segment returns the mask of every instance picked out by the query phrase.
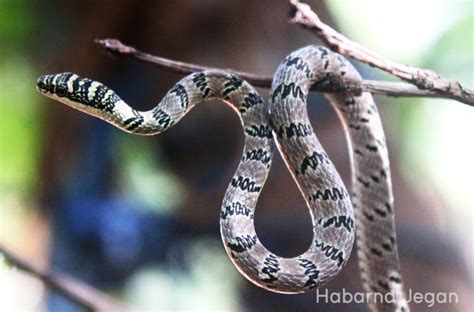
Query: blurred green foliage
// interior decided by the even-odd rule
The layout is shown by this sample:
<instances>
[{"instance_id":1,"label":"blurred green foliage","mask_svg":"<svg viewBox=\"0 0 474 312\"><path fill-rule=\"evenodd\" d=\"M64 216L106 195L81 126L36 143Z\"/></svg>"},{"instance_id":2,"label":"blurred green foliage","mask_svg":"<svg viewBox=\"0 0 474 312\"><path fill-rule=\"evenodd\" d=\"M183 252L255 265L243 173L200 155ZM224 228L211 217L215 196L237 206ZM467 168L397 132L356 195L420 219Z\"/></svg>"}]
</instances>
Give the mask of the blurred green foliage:
<instances>
[{"instance_id":1,"label":"blurred green foliage","mask_svg":"<svg viewBox=\"0 0 474 312\"><path fill-rule=\"evenodd\" d=\"M36 181L36 171L38 167L37 161L41 145L41 132L42 114L34 88L35 75L31 59L31 53L28 49L29 42L35 23L31 2L23 1L0 1L0 148L0 194L14 194L22 197L32 194Z\"/></svg>"},{"instance_id":2,"label":"blurred green foliage","mask_svg":"<svg viewBox=\"0 0 474 312\"><path fill-rule=\"evenodd\" d=\"M474 132L474 112L471 107L449 100L423 98L416 101L404 99L401 109L400 120L404 122L404 132L402 137L406 139L400 141L404 158L411 168L404 167L404 174L413 181L413 185L420 188L420 192L424 192L428 181L434 185L450 210L447 214L451 214L458 224L455 228L456 234L468 244L472 244L471 238L465 237L462 228L472 228L472 207L474 207L474 198L471 193L472 179L474 172L472 161L474 157L474 145L467 139L469 134ZM469 36L474 28L474 12L471 10L442 33L430 49L426 50L421 67L429 68L451 79L459 81L467 88L472 88L474 84L474 38Z\"/></svg>"},{"instance_id":3,"label":"blurred green foliage","mask_svg":"<svg viewBox=\"0 0 474 312\"><path fill-rule=\"evenodd\" d=\"M459 81L468 88L472 88L474 81L474 74L473 70L474 58L474 39L465 36L474 30L474 14L471 13L462 18L451 27L447 29L440 35L438 40L428 49L423 57L423 63L418 67L428 68L437 72L450 79ZM446 105L450 106L452 110L460 109L467 109L462 104L449 100L422 98L404 98L400 102L408 105L400 105L400 110L399 120L403 121L406 126L403 137L413 137L412 142L404 140L405 145L404 150L410 153L413 153L420 149L419 144L429 139L432 134L426 127L423 116L428 117L433 112L441 106ZM421 155L417 154L407 157L424 161Z\"/></svg>"},{"instance_id":4,"label":"blurred green foliage","mask_svg":"<svg viewBox=\"0 0 474 312\"><path fill-rule=\"evenodd\" d=\"M474 84L474 73L473 69L474 59L474 38L471 36L474 29L474 11L468 11L465 17L460 20L442 34L432 49L430 49L424 59L424 66L442 73L448 77L459 81L467 87L471 89Z\"/></svg>"}]
</instances>

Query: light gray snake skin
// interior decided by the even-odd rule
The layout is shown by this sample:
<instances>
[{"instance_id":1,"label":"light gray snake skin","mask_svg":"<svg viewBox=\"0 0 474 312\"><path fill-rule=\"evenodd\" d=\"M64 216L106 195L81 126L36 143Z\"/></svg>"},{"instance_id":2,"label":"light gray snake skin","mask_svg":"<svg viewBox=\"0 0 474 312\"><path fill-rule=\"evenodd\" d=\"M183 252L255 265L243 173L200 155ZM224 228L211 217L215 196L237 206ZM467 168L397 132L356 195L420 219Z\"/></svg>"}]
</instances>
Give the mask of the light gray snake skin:
<instances>
[{"instance_id":1,"label":"light gray snake skin","mask_svg":"<svg viewBox=\"0 0 474 312\"><path fill-rule=\"evenodd\" d=\"M335 276L347 261L352 248L356 229L359 260L363 285L366 292L392 293L394 300L369 302L372 311L409 311L402 286L395 236L390 170L384 134L377 109L369 92L356 96L344 93L325 94L342 120L348 141L353 175L352 201L338 173L316 137L307 115L306 100L310 86L314 84L331 84L342 76L360 80L360 76L350 63L341 56L323 47L309 46L292 53L284 60L275 73L269 102L265 103L255 89L245 81L230 73L214 70L191 74L178 82L152 110L144 112L136 111L119 98L112 90L98 82L69 73L41 76L37 82L37 89L43 94L86 113L102 119L129 133L144 135L158 134L173 126L197 104L210 99L220 99L229 105L238 113L244 130L245 142L242 158L225 194L220 214L220 224L223 243L230 258L241 273L253 283L268 290L281 293L301 293L323 285ZM267 250L258 239L254 225L254 214L258 198L271 166L273 137L310 210L313 226L313 240L307 251L295 258L282 258ZM355 209L355 225L352 205Z\"/></svg>"}]
</instances>

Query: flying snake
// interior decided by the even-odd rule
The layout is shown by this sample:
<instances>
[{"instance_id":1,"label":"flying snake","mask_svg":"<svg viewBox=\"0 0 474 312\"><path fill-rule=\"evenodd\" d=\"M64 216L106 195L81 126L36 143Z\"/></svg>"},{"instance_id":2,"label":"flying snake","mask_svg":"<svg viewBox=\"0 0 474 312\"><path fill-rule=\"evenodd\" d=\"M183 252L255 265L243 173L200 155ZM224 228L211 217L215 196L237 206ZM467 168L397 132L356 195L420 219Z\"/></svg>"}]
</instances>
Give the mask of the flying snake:
<instances>
[{"instance_id":1,"label":"flying snake","mask_svg":"<svg viewBox=\"0 0 474 312\"><path fill-rule=\"evenodd\" d=\"M356 237L362 284L366 293L390 294L392 300L372 300L368 302L372 311L409 311L403 289L395 235L393 200L389 162L385 138L378 110L370 93L355 95L343 92L325 94L340 118L347 138L352 170L352 191L350 196L337 171L316 136L308 118L306 102L311 85L330 85L344 78L360 80L360 75L346 59L324 47L308 46L295 51L285 58L274 75L270 97L267 103L250 84L234 74L225 71L211 70L190 74L175 84L153 109L143 112L135 110L127 104L112 90L101 83L70 73L40 76L36 85L39 92L83 112L102 119L127 132L140 135L154 135L165 131L181 120L195 105L211 99L218 99L232 107L240 118L245 138L241 161L226 191L220 211L220 230L225 249L237 269L251 282L270 291L289 294L306 292L323 285L337 275L347 261ZM273 152L273 138L308 207L312 219L313 237L310 247L301 255L291 258L279 257L264 247L255 232L254 217L258 198L270 170Z\"/></svg>"}]
</instances>

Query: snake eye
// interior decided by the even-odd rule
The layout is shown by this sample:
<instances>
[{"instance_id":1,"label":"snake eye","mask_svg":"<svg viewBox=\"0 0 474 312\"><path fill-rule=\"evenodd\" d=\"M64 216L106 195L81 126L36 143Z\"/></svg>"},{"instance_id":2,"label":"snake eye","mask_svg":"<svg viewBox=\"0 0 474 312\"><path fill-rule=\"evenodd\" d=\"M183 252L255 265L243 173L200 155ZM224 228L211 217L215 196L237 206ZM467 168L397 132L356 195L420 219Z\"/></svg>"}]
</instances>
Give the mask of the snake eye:
<instances>
[{"instance_id":1,"label":"snake eye","mask_svg":"<svg viewBox=\"0 0 474 312\"><path fill-rule=\"evenodd\" d=\"M41 80L40 82L38 82L37 86L39 87L37 88L44 90L46 86Z\"/></svg>"},{"instance_id":2,"label":"snake eye","mask_svg":"<svg viewBox=\"0 0 474 312\"><path fill-rule=\"evenodd\" d=\"M56 88L56 92L55 92L57 96L62 97L66 96L67 92L67 90L63 87L60 86Z\"/></svg>"}]
</instances>

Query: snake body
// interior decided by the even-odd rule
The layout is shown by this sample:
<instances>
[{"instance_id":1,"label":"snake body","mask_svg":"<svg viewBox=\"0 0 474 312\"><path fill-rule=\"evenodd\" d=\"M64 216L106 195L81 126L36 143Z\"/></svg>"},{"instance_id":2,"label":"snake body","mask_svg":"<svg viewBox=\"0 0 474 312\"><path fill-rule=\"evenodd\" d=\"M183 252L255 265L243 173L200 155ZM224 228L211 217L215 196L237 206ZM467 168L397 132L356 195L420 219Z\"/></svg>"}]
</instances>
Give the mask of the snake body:
<instances>
[{"instance_id":1,"label":"snake body","mask_svg":"<svg viewBox=\"0 0 474 312\"><path fill-rule=\"evenodd\" d=\"M359 260L364 288L368 292L391 293L396 300L368 303L373 311L408 311L402 287L393 220L393 200L387 151L381 121L371 95L367 93L357 96L344 93L325 94L338 113L347 133L353 170L353 204L340 176L316 137L307 115L306 103L309 87L314 84L329 84L341 77L360 79L359 73L342 57L323 47L309 46L291 53L275 72L269 103L265 102L250 84L231 73L215 70L194 73L180 80L153 109L143 112L131 108L112 90L101 83L69 73L41 76L37 82L37 89L43 94L84 112L104 120L129 133L144 135L158 134L173 126L196 105L210 99L222 100L236 111L240 118L245 136L242 158L225 194L220 213L221 236L228 255L239 271L250 281L263 288L279 293L299 293L308 291L324 284L336 275L347 261L357 234ZM313 238L310 247L301 255L291 258L280 257L267 250L259 240L254 227L254 215L258 198L269 172L273 154L273 137L310 210L313 227ZM355 222L352 204L355 208Z\"/></svg>"},{"instance_id":2,"label":"snake body","mask_svg":"<svg viewBox=\"0 0 474 312\"><path fill-rule=\"evenodd\" d=\"M378 110L370 93L364 93L359 96L339 92L324 94L336 111L344 127L348 143L352 170L352 202L356 219L356 228L359 264L364 290L369 293L391 294L393 300L368 301L372 311L409 311L403 288L396 242L393 209L393 198L389 162L384 133ZM313 132L307 115L306 100L309 87L313 85L333 84L345 77L356 81L362 79L355 68L342 56L323 47L310 46L297 50L286 57L274 75L271 100L271 118L275 128L280 149L285 156L290 168L297 168L292 173L314 214L323 214L334 209L327 205L327 200L337 207L342 204L342 188L335 187L326 189L327 198L316 202L312 201L321 190L317 185L324 179L330 180L334 174L327 164L327 157L315 136L288 136L282 129L286 129L293 124L301 124L303 128L311 129L304 134ZM313 170L301 175L303 167L309 156ZM294 146L312 146L303 153L294 153ZM343 213L339 213L339 223L335 222L331 225L343 224L342 220L348 220ZM339 238L329 242L340 241L340 236L335 236ZM281 92L285 89L292 92Z\"/></svg>"}]
</instances>

